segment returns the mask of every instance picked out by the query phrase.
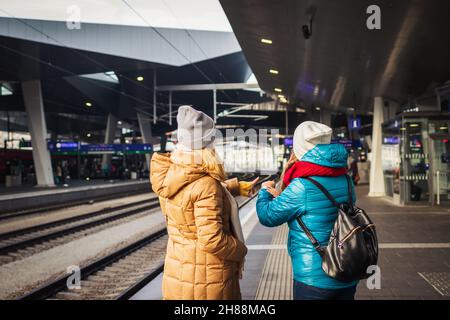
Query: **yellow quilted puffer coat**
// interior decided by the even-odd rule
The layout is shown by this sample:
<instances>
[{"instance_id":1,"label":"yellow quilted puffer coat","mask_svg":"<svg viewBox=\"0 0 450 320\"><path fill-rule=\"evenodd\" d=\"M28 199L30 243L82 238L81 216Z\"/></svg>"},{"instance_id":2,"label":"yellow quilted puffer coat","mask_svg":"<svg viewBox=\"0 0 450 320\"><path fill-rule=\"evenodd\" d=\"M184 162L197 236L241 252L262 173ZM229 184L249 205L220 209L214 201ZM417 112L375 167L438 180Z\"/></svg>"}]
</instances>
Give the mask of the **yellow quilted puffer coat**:
<instances>
[{"instance_id":1,"label":"yellow quilted puffer coat","mask_svg":"<svg viewBox=\"0 0 450 320\"><path fill-rule=\"evenodd\" d=\"M155 153L152 158L151 165L151 180L152 188L159 197L162 211L165 216L169 238L168 243L164 269L162 290L164 299L241 299L239 283L239 266L247 252L245 245L232 235L230 223L231 205L220 182L204 171L200 165L192 164L189 156L178 155L176 159L172 159L170 154ZM226 180L227 187L233 195L239 194L239 184L237 179Z\"/></svg>"}]
</instances>

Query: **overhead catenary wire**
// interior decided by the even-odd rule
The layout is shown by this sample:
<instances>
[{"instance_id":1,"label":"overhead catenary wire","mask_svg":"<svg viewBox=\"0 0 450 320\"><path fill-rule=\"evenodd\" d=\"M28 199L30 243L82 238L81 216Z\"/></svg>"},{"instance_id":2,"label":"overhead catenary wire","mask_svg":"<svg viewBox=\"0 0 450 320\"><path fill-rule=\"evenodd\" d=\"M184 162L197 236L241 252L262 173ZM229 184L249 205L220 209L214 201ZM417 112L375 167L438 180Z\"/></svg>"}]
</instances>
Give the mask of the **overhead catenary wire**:
<instances>
[{"instance_id":1,"label":"overhead catenary wire","mask_svg":"<svg viewBox=\"0 0 450 320\"><path fill-rule=\"evenodd\" d=\"M112 69L102 63L78 50L68 46L64 43L41 30L37 28L23 19L19 18L0 8L3 13L37 32L56 43L66 48L106 70ZM149 27L187 61L208 81L213 84L214 82L207 74L192 61L168 39L156 28L150 25L146 19L126 0L121 1L131 10ZM144 88L152 93L153 93L154 89L146 86L135 79L130 78L119 72L114 70L115 74L123 79L127 80L140 87ZM206 58L208 58L207 54L186 28L184 30L193 42L196 45ZM218 71L220 76L227 81L226 77L223 74L211 61L208 62ZM114 90L115 91L134 100L139 101L139 99L120 91ZM79 75L60 67L63 70L75 76L79 76ZM157 104L157 108L165 111L165 109L161 107L161 103ZM39 59L44 64L50 65L50 62ZM225 91L224 94L228 99L233 100ZM177 19L169 6L164 2L173 15ZM105 73L107 76L112 78L112 75ZM151 104L144 102L147 106ZM96 84L95 82L91 81L89 82ZM52 68L55 65L51 64Z\"/></svg>"},{"instance_id":2,"label":"overhead catenary wire","mask_svg":"<svg viewBox=\"0 0 450 320\"><path fill-rule=\"evenodd\" d=\"M80 56L88 60L106 70L110 70L112 69L102 63L78 50L71 47L41 30L37 28L23 19L19 18L0 8L0 11L8 16L30 28L49 39L61 46L66 48ZM130 78L123 74L115 70L114 69L114 73L118 76L133 83L133 84L143 88L149 91L153 94L153 88L146 86L139 81L135 79ZM111 75L106 73L104 74L113 79ZM166 110L157 105L158 108L165 111ZM72 73L76 76L81 76L78 74ZM44 62L48 64L50 62Z\"/></svg>"},{"instance_id":3,"label":"overhead catenary wire","mask_svg":"<svg viewBox=\"0 0 450 320\"><path fill-rule=\"evenodd\" d=\"M167 43L181 56L193 66L203 77L211 83L214 83L203 71L180 50L168 39L156 28L149 23L146 18L139 13L127 0L122 0L123 3L133 12L150 28L162 39Z\"/></svg>"},{"instance_id":4,"label":"overhead catenary wire","mask_svg":"<svg viewBox=\"0 0 450 320\"><path fill-rule=\"evenodd\" d=\"M55 69L61 72L69 74L73 76L78 76L78 74L59 66L52 64L52 63L33 56L6 46L0 43L0 47L30 59L38 62ZM121 95L127 97L145 105L149 105L154 106L148 102L130 95L122 91L117 90L111 87L103 85L96 81L88 78L84 79L94 85L101 87L107 90L112 91Z\"/></svg>"},{"instance_id":5,"label":"overhead catenary wire","mask_svg":"<svg viewBox=\"0 0 450 320\"><path fill-rule=\"evenodd\" d=\"M204 57L208 59L208 63L216 70L221 78L225 80L225 82L230 82L216 65L213 61L211 61L209 56L207 55L205 51L198 42L188 29L183 27L183 30L188 36L199 49L202 53ZM176 20L179 20L177 16L169 5L165 0L161 0L172 15Z\"/></svg>"},{"instance_id":6,"label":"overhead catenary wire","mask_svg":"<svg viewBox=\"0 0 450 320\"><path fill-rule=\"evenodd\" d=\"M49 39L61 46L66 48L99 66L106 70L110 70L112 69L102 63L78 50L71 47L41 30L37 28L23 19L19 18L0 8L0 12L1 11L10 17L39 33ZM114 70L115 74L135 84L148 90L153 94L153 88L151 88L134 79L128 77L118 71ZM109 77L113 79L111 74L105 74Z\"/></svg>"},{"instance_id":7,"label":"overhead catenary wire","mask_svg":"<svg viewBox=\"0 0 450 320\"><path fill-rule=\"evenodd\" d=\"M168 39L156 28L149 23L146 18L142 15L126 0L121 1L132 11L150 28L159 36L165 41L181 56L190 64L208 81L212 84L216 83L209 77L206 74L200 67L198 67L196 63L192 61L180 50ZM188 31L184 29L188 35L194 42L199 48L208 59L208 57L201 47ZM233 100L225 91L224 94L229 100ZM164 2L167 8L169 6ZM172 11L172 15L177 19L173 13ZM169 8L170 12L172 10ZM221 74L220 69L219 72Z\"/></svg>"},{"instance_id":8,"label":"overhead catenary wire","mask_svg":"<svg viewBox=\"0 0 450 320\"><path fill-rule=\"evenodd\" d=\"M197 41L192 35L188 29L183 27L183 29L188 36L199 49L207 60L210 65L216 70L221 78L225 80L225 82L230 82L216 65L212 60L211 62L210 57L209 57L201 46ZM175 14L172 9L169 5L165 0L161 0L166 7L170 12L175 19L179 20L177 16ZM224 91L223 90L224 95L230 100L234 100Z\"/></svg>"}]
</instances>

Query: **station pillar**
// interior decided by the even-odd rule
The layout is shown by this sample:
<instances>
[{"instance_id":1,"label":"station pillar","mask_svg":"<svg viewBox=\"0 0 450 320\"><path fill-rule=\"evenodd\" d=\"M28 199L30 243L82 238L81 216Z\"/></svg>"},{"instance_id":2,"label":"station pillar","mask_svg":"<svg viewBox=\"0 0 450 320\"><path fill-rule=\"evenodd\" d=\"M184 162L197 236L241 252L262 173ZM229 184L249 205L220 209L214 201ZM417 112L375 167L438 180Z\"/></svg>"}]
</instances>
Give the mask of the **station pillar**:
<instances>
[{"instance_id":1,"label":"station pillar","mask_svg":"<svg viewBox=\"0 0 450 320\"><path fill-rule=\"evenodd\" d=\"M38 187L39 186L54 186L54 180L51 159L47 144L47 130L42 95L41 84L40 80L22 81L22 91L27 117L28 126L31 138L33 159Z\"/></svg>"},{"instance_id":2,"label":"station pillar","mask_svg":"<svg viewBox=\"0 0 450 320\"><path fill-rule=\"evenodd\" d=\"M107 144L112 144L114 141L115 133L117 126L117 120L116 116L110 113L109 112L107 119L107 120L104 143ZM102 157L102 168L105 168L106 166L110 167L111 163L112 155L110 154L103 154Z\"/></svg>"},{"instance_id":3,"label":"station pillar","mask_svg":"<svg viewBox=\"0 0 450 320\"><path fill-rule=\"evenodd\" d=\"M152 142L152 128L151 119L146 115L140 112L137 112L137 116L139 127L142 137L143 142L147 144L151 144ZM147 166L150 170L150 154L146 154Z\"/></svg>"},{"instance_id":4,"label":"station pillar","mask_svg":"<svg viewBox=\"0 0 450 320\"><path fill-rule=\"evenodd\" d=\"M372 138L371 155L369 187L369 197L379 197L385 195L385 188L384 175L382 167L382 157L381 153L382 149L382 124L384 120L384 103L382 97L375 97L374 102L373 121Z\"/></svg>"}]
</instances>

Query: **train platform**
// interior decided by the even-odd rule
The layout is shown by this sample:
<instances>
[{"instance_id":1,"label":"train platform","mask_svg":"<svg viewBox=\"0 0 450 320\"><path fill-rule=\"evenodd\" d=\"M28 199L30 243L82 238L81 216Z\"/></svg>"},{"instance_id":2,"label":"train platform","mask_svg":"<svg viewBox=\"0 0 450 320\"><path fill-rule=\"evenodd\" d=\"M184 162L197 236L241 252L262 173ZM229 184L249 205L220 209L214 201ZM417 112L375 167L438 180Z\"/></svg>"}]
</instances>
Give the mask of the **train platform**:
<instances>
[{"instance_id":1,"label":"train platform","mask_svg":"<svg viewBox=\"0 0 450 320\"><path fill-rule=\"evenodd\" d=\"M359 283L356 299L362 300L385 299L450 299L450 219L450 210L446 207L429 207L425 210L420 206L397 206L384 198L368 198L368 185L363 185L356 188L358 206L365 209L376 224L379 240L380 288L369 289L364 280ZM241 209L241 219L248 249L243 277L240 283L243 300L292 300L292 272L290 259L286 249L288 229L286 224L275 228L264 227L258 222L255 205L257 199L254 199ZM134 295L131 299L142 300L161 299L161 274Z\"/></svg>"},{"instance_id":2,"label":"train platform","mask_svg":"<svg viewBox=\"0 0 450 320\"><path fill-rule=\"evenodd\" d=\"M141 192L150 191L150 184L148 179L142 179L138 180L73 180L62 185L57 185L54 187L35 187L31 186L11 187L0 187L0 213L11 212L15 212L32 208L41 207L53 206L67 203L80 202L80 203L97 199L104 199L113 197L119 195L133 194Z\"/></svg>"}]
</instances>

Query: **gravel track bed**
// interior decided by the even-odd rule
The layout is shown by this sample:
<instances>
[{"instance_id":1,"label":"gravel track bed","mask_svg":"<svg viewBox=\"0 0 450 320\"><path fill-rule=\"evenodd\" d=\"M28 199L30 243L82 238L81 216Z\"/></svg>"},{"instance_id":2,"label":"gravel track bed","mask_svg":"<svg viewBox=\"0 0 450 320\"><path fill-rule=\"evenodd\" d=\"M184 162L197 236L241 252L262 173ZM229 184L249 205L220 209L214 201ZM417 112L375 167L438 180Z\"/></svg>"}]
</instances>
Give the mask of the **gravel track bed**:
<instances>
[{"instance_id":1,"label":"gravel track bed","mask_svg":"<svg viewBox=\"0 0 450 320\"><path fill-rule=\"evenodd\" d=\"M94 300L115 299L123 292L140 280L147 274L157 269L164 261L165 254L168 236L165 235L137 250L131 254L115 262L103 269L89 276L85 279L81 281L81 289L66 290L58 293L50 299L65 300Z\"/></svg>"},{"instance_id":2,"label":"gravel track bed","mask_svg":"<svg viewBox=\"0 0 450 320\"><path fill-rule=\"evenodd\" d=\"M0 266L11 262L16 261L35 254L66 243L74 240L114 226L140 218L160 208L159 207L149 210L144 210L141 212L132 214L132 215L107 222L66 235L59 237L21 249L10 252L5 255L0 255ZM135 209L142 207L148 206L148 204L144 204L132 207L110 213L100 215L96 217L54 227L12 238L0 241L0 247L5 245L12 244L29 239L73 227L85 224L89 222L100 221L105 218L113 216L130 210L130 208Z\"/></svg>"}]
</instances>

